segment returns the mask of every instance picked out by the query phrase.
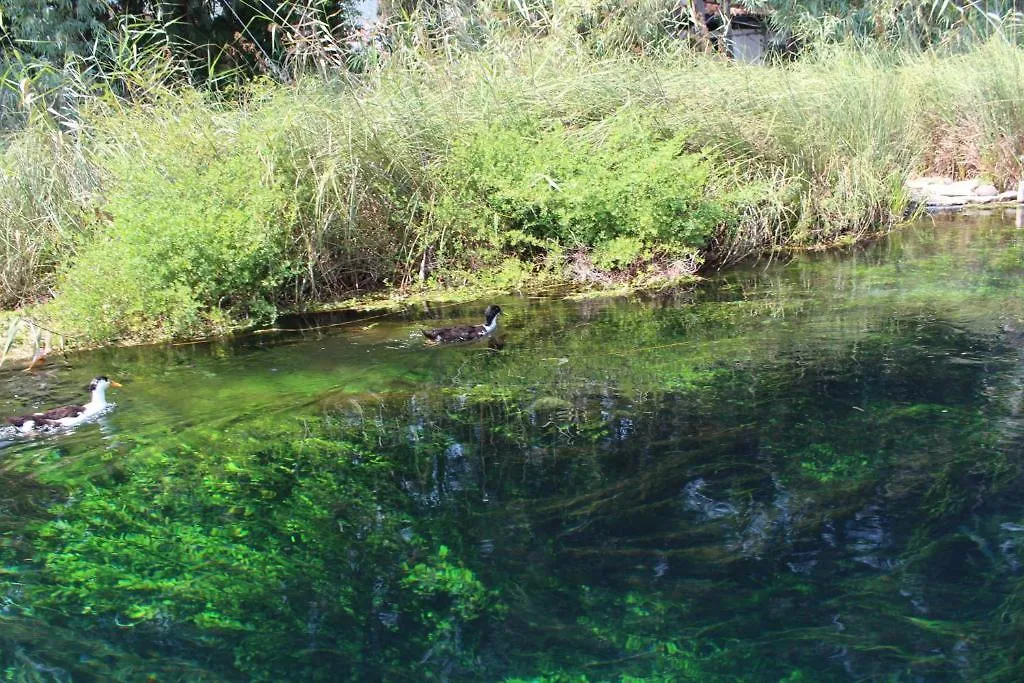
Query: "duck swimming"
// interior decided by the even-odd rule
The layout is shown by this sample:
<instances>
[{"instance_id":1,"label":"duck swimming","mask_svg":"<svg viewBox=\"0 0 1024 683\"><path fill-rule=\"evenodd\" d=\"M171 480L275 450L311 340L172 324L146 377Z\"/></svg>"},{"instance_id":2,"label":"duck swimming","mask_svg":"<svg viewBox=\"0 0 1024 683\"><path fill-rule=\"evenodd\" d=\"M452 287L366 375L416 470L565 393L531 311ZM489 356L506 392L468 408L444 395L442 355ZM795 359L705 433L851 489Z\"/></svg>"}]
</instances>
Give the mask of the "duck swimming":
<instances>
[{"instance_id":1,"label":"duck swimming","mask_svg":"<svg viewBox=\"0 0 1024 683\"><path fill-rule=\"evenodd\" d=\"M108 387L121 387L122 385L104 376L98 376L92 380L87 388L91 393L91 398L89 402L83 405L70 405L28 415L8 417L6 422L18 428L22 433L27 434L48 429L73 427L85 422L101 413L110 406L106 399L106 391Z\"/></svg>"},{"instance_id":2,"label":"duck swimming","mask_svg":"<svg viewBox=\"0 0 1024 683\"><path fill-rule=\"evenodd\" d=\"M492 304L485 309L485 323L481 325L465 325L425 330L421 331L428 341L433 344L444 343L464 342L479 339L487 336L494 332L497 327L497 318L502 312L500 307Z\"/></svg>"}]
</instances>

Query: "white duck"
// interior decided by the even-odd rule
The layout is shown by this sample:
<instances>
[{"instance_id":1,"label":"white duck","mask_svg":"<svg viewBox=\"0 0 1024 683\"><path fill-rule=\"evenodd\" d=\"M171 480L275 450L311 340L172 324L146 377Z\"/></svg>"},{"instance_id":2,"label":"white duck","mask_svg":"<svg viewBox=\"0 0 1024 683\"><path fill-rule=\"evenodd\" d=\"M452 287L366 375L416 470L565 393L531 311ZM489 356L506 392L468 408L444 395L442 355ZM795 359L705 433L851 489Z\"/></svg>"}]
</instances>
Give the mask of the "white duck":
<instances>
[{"instance_id":1,"label":"white duck","mask_svg":"<svg viewBox=\"0 0 1024 683\"><path fill-rule=\"evenodd\" d=\"M23 433L27 434L47 429L72 427L83 423L100 414L110 406L106 399L106 391L108 387L121 387L122 385L104 376L98 376L91 381L87 389L91 392L91 398L89 402L83 405L69 405L27 415L7 417L6 421L17 428Z\"/></svg>"}]
</instances>

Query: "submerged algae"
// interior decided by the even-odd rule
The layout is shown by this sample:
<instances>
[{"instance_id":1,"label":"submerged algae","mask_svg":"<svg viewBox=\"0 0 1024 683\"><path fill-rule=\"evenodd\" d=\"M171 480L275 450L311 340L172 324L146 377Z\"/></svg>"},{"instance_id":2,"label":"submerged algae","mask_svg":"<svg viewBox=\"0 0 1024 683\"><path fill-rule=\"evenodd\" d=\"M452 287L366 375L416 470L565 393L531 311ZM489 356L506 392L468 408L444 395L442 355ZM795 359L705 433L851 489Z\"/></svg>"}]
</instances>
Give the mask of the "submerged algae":
<instances>
[{"instance_id":1,"label":"submerged algae","mask_svg":"<svg viewBox=\"0 0 1024 683\"><path fill-rule=\"evenodd\" d=\"M625 301L510 300L504 347L421 348L415 318L382 318L375 327L253 338L241 345L109 350L81 358L131 378L110 421L60 440L10 447L0 468L10 500L0 510L4 632L0 652L11 677L43 665L73 677L130 678L145 670L160 680L784 680L1017 678L1021 602L1020 524L1022 351L1009 325L1019 313L1019 287L994 255L1019 237L994 225L954 232L922 228L869 249L738 272L704 294ZM475 316L472 306L439 311L448 318ZM17 388L29 381L17 372L3 379Z\"/></svg>"}]
</instances>

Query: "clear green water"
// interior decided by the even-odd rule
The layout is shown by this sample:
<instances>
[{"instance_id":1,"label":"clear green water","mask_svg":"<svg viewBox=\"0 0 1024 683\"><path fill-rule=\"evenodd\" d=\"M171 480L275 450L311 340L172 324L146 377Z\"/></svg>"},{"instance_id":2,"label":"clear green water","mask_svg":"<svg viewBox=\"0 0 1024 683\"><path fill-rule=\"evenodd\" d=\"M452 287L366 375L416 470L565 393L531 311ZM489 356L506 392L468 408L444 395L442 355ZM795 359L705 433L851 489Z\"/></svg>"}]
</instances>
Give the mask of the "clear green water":
<instances>
[{"instance_id":1,"label":"clear green water","mask_svg":"<svg viewBox=\"0 0 1024 683\"><path fill-rule=\"evenodd\" d=\"M108 350L72 356L35 375L4 369L1 408L7 414L78 398L90 377L103 372L124 382L112 414L69 435L13 443L0 450L0 663L9 680L211 681L240 680L863 681L1021 680L1024 676L1024 234L999 217L915 225L874 246L737 268L695 291L655 297L584 301L507 297L500 346L423 347L419 327L476 319L487 301L353 321L342 318L287 322L304 332L266 334L214 344Z\"/></svg>"}]
</instances>

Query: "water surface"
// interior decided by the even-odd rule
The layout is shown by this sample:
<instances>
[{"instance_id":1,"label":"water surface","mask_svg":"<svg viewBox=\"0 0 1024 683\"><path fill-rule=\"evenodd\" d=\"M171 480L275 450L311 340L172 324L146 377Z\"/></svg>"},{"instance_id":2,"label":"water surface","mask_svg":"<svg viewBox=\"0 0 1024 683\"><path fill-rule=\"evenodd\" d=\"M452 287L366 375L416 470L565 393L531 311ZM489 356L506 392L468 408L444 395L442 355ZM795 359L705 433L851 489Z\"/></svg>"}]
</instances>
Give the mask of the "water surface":
<instances>
[{"instance_id":1,"label":"water surface","mask_svg":"<svg viewBox=\"0 0 1024 683\"><path fill-rule=\"evenodd\" d=\"M6 368L0 375L5 415L79 399L90 377L105 373L125 384L110 415L71 434L16 442L0 451L0 661L11 680L453 680L650 681L1020 680L1024 608L1022 472L1024 377L1024 235L1000 216L922 222L868 247L749 263L692 290L641 297L569 301L556 297L502 297L503 327L493 342L442 349L423 346L420 327L477 320L486 304L420 306L403 314L293 319L281 324L293 330L204 344L106 350L60 358L35 375Z\"/></svg>"}]
</instances>

